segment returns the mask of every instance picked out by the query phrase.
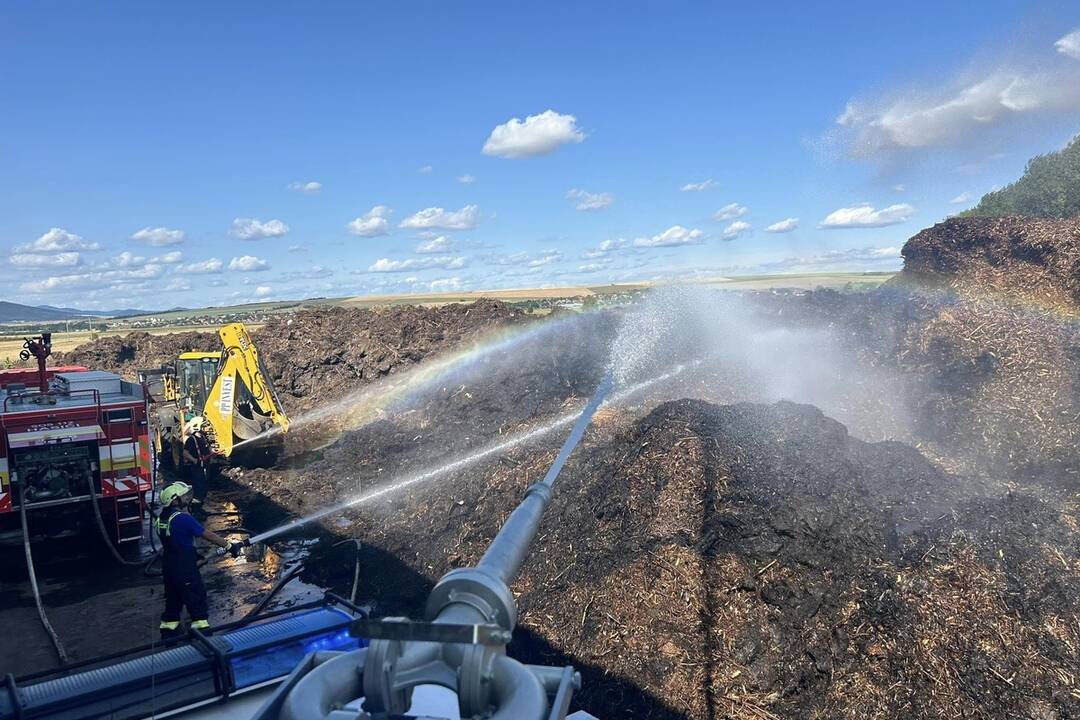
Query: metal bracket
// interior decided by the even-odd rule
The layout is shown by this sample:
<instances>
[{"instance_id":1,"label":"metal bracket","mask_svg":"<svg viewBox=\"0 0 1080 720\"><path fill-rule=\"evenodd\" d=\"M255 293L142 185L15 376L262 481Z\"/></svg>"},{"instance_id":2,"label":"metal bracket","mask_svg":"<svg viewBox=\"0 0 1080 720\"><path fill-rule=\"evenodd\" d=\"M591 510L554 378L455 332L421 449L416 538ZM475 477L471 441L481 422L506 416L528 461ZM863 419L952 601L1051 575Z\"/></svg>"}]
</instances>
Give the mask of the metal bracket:
<instances>
[{"instance_id":1,"label":"metal bracket","mask_svg":"<svg viewBox=\"0 0 1080 720\"><path fill-rule=\"evenodd\" d=\"M207 636L197 628L189 628L192 645L203 654L213 660L215 690L221 695L226 698L236 690L232 667L221 641Z\"/></svg>"},{"instance_id":2,"label":"metal bracket","mask_svg":"<svg viewBox=\"0 0 1080 720\"><path fill-rule=\"evenodd\" d=\"M494 624L456 624L415 621L401 618L385 618L378 621L364 618L351 622L349 630L351 635L376 640L392 640L402 642L427 642L493 646L506 645L512 638L512 633Z\"/></svg>"}]
</instances>

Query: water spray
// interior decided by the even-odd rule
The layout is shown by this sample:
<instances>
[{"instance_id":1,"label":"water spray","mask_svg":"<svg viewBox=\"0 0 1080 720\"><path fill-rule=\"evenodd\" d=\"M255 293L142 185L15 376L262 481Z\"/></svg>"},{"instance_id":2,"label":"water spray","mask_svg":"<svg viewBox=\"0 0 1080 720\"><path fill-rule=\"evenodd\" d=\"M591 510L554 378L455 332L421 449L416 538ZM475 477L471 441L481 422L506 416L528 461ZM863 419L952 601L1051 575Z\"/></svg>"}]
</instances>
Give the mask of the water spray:
<instances>
[{"instance_id":1,"label":"water spray","mask_svg":"<svg viewBox=\"0 0 1080 720\"><path fill-rule=\"evenodd\" d=\"M265 531L249 538L251 543L262 542L355 506L367 503L439 477L461 470L493 455L499 454L533 441L569 424L580 416L577 412L562 415L543 425L446 463L438 467L389 483L384 486L351 498L303 517L297 518L285 524ZM677 376L696 363L677 365L670 371L628 387L610 397L611 403L618 403L652 386ZM610 372L603 381L609 385L598 402L602 402L614 385ZM566 462L564 458L556 461L559 467Z\"/></svg>"},{"instance_id":2,"label":"water spray","mask_svg":"<svg viewBox=\"0 0 1080 720\"><path fill-rule=\"evenodd\" d=\"M341 654L311 653L256 715L255 720L327 720L344 716L339 709L363 697L363 710L348 712L354 719L399 716L411 710L413 688L423 685L439 685L456 693L460 717L486 717L492 720L561 720L566 717L573 692L581 687L581 677L572 666L556 667L524 665L505 654L517 621L517 606L508 586L517 575L551 497L556 478L614 384L610 372L605 375L590 402L574 417L575 425L543 480L531 486L475 567L455 569L443 576L429 595L425 611L426 623L400 618L354 621L349 632L371 639L369 648Z\"/></svg>"},{"instance_id":3,"label":"water spray","mask_svg":"<svg viewBox=\"0 0 1080 720\"><path fill-rule=\"evenodd\" d=\"M322 405L291 419L290 430L326 421L346 418L346 429L355 429L378 416L379 411L393 406L407 406L411 398L438 383L444 383L478 363L497 355L505 356L506 352L521 344L565 329L565 324L579 321L579 316L566 316L552 321L540 322L491 334L470 347L424 363L406 372L385 377L370 385L347 394L334 402ZM281 426L274 426L258 435L235 444L234 448L265 441L283 432Z\"/></svg>"}]
</instances>

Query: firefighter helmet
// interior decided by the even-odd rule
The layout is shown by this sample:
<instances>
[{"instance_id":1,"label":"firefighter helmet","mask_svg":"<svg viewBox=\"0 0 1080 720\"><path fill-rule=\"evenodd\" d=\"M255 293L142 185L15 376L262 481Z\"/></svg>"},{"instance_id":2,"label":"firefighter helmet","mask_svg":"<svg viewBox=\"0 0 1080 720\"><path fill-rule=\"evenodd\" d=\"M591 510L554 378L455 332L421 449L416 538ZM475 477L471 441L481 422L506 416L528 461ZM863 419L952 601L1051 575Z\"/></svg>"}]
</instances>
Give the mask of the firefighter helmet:
<instances>
[{"instance_id":1,"label":"firefighter helmet","mask_svg":"<svg viewBox=\"0 0 1080 720\"><path fill-rule=\"evenodd\" d=\"M164 488L160 494L160 501L163 506L170 506L175 499L184 495L192 491L192 487L186 483L178 481L172 483Z\"/></svg>"}]
</instances>

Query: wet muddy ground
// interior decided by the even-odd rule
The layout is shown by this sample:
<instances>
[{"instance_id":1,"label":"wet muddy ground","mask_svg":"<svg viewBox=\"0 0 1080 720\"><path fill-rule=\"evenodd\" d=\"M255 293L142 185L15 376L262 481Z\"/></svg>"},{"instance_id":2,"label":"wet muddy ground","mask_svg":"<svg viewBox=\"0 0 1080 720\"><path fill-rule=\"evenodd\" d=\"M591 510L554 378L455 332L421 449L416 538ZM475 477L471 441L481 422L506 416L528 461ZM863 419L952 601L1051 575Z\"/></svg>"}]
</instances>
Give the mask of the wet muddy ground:
<instances>
[{"instance_id":1,"label":"wet muddy ground","mask_svg":"<svg viewBox=\"0 0 1080 720\"><path fill-rule=\"evenodd\" d=\"M95 532L77 536L33 542L32 546L38 583L49 620L60 637L71 662L77 662L156 642L159 638L158 624L163 606L163 588L157 564L146 573L143 566L120 566ZM0 547L0 615L5 625L0 637L0 674L24 675L58 667L58 658L37 615L22 547ZM292 538L273 545L259 559L219 557L209 548L203 551L208 560L201 570L209 595L211 624L236 621L256 605L282 573L305 552L305 540ZM244 505L248 492L222 483L208 496L206 527L232 539L245 537L238 529L248 520L237 508ZM298 580L291 581L269 604L269 610L321 597L321 591ZM140 550L145 561L154 556L145 529Z\"/></svg>"}]
</instances>

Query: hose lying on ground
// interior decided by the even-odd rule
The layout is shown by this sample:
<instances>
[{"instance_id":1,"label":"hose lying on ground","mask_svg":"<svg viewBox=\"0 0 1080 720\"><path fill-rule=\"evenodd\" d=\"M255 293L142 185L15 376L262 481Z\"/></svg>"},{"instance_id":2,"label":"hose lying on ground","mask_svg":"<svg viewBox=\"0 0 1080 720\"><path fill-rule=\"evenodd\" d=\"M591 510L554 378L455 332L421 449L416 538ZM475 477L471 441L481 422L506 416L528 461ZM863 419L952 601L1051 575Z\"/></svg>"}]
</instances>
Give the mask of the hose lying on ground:
<instances>
[{"instance_id":1,"label":"hose lying on ground","mask_svg":"<svg viewBox=\"0 0 1080 720\"><path fill-rule=\"evenodd\" d=\"M241 622L248 621L258 615L282 588L301 573L304 568L303 563L299 563L283 574L275 584L253 609L248 612L241 620Z\"/></svg>"},{"instance_id":2,"label":"hose lying on ground","mask_svg":"<svg viewBox=\"0 0 1080 720\"><path fill-rule=\"evenodd\" d=\"M47 617L41 600L36 578L30 543L26 511L25 488L25 483L20 481L19 497L24 549L30 583L40 619L42 624L49 635L61 663L67 664L68 658L58 635L51 625Z\"/></svg>"},{"instance_id":3,"label":"hose lying on ground","mask_svg":"<svg viewBox=\"0 0 1080 720\"><path fill-rule=\"evenodd\" d=\"M255 607L250 610L240 621L246 622L254 619L287 584L300 575L304 568L303 562L299 562L294 566L287 570ZM360 564L359 559L360 541L353 538L348 538L332 545L333 548L348 542L355 543L356 553L356 559L354 567L354 576L349 601L354 604L358 588Z\"/></svg>"},{"instance_id":4,"label":"hose lying on ground","mask_svg":"<svg viewBox=\"0 0 1080 720\"><path fill-rule=\"evenodd\" d=\"M349 599L350 603L355 604L358 587L360 570L360 556L361 544L359 540L355 538L347 538L338 542L331 546L333 548L349 542L354 543L356 553L354 565L354 575L353 582Z\"/></svg>"},{"instance_id":5,"label":"hose lying on ground","mask_svg":"<svg viewBox=\"0 0 1080 720\"><path fill-rule=\"evenodd\" d=\"M90 494L90 500L98 528L106 545L117 562L123 565L137 566L145 564L142 559L134 560L125 559L119 552L112 541L109 537L103 521L97 498L92 475L88 473L87 478Z\"/></svg>"}]
</instances>

